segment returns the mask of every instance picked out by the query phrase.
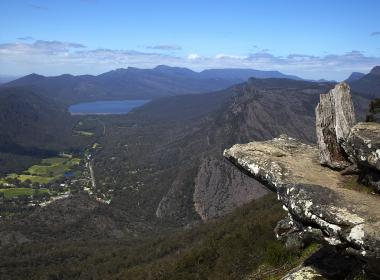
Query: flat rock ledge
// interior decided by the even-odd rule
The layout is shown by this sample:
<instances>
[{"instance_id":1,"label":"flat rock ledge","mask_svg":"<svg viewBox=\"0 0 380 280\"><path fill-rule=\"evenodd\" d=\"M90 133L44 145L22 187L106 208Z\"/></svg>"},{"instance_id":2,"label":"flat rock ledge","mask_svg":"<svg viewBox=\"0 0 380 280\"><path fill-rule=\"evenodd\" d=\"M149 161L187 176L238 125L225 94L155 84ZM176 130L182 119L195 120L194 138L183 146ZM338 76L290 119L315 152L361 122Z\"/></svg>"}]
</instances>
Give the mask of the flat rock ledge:
<instances>
[{"instance_id":1,"label":"flat rock ledge","mask_svg":"<svg viewBox=\"0 0 380 280\"><path fill-rule=\"evenodd\" d=\"M319 151L316 145L310 144L287 136L283 135L272 140L263 142L253 142L246 144L238 144L229 149L224 151L224 156L246 174L258 180L271 190L277 193L279 200L288 214L287 218L279 222L275 230L276 235L279 239L292 237L304 240L311 239L346 256L353 256L367 263L370 269L376 273L380 273L380 201L372 196L343 188L345 177L338 172L322 166L318 159Z\"/></svg>"}]
</instances>

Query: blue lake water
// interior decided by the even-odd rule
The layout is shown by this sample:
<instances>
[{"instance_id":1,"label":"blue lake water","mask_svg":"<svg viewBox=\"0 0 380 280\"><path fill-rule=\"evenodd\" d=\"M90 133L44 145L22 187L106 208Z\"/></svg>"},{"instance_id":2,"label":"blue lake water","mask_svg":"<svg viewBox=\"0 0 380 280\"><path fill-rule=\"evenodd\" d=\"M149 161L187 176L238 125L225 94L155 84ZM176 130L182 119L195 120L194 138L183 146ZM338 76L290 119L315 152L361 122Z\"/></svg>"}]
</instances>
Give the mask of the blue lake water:
<instances>
[{"instance_id":1,"label":"blue lake water","mask_svg":"<svg viewBox=\"0 0 380 280\"><path fill-rule=\"evenodd\" d=\"M140 106L150 101L151 100L123 100L119 101L101 101L86 103L82 103L75 105L69 107L69 113L81 113L92 114L90 113L97 114L95 113L102 114L123 114L127 113L132 109L136 107Z\"/></svg>"}]
</instances>

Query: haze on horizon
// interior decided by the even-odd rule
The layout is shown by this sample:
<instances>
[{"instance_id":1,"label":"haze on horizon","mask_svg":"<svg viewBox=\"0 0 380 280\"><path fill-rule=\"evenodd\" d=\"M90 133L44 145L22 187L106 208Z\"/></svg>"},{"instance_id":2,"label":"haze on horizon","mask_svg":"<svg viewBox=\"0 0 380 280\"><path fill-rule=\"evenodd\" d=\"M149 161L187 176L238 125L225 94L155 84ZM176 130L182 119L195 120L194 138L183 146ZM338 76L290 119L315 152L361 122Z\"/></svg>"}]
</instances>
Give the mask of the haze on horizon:
<instances>
[{"instance_id":1,"label":"haze on horizon","mask_svg":"<svg viewBox=\"0 0 380 280\"><path fill-rule=\"evenodd\" d=\"M378 17L380 2L372 0L359 2L355 1L286 1L277 0L263 1L214 1L182 1L164 0L160 1L84 0L54 1L40 0L0 0L0 23L3 28L0 37L0 75L14 75L23 76L32 73L48 76L67 74L78 75L89 74L96 75L119 68L135 67L140 68L153 68L158 65L186 67L198 72L207 69L234 68L247 68L261 70L277 70L285 74L298 76L305 79L322 79L341 81L345 79L353 72L367 73L375 66L380 64L380 29Z\"/></svg>"}]
</instances>

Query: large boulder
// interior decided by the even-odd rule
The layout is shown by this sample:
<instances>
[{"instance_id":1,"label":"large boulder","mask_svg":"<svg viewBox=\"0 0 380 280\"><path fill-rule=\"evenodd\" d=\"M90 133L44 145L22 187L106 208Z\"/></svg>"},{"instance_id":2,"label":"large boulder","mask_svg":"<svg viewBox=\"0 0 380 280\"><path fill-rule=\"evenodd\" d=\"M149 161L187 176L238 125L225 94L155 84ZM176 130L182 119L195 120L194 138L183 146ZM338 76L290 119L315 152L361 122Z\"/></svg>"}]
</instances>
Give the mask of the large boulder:
<instances>
[{"instance_id":1,"label":"large boulder","mask_svg":"<svg viewBox=\"0 0 380 280\"><path fill-rule=\"evenodd\" d=\"M328 94L320 94L320 102L315 109L316 115L316 127L319 151L319 159L320 163L335 169L344 169L350 165L345 152L344 147L342 144L349 134L351 127L356 124L355 116L350 87L344 82L337 84L334 89L330 90Z\"/></svg>"},{"instance_id":2,"label":"large boulder","mask_svg":"<svg viewBox=\"0 0 380 280\"><path fill-rule=\"evenodd\" d=\"M347 152L349 156L357 162L361 164L380 171L380 124L371 122L365 123L359 123L354 126L351 130L347 138L346 142Z\"/></svg>"}]
</instances>

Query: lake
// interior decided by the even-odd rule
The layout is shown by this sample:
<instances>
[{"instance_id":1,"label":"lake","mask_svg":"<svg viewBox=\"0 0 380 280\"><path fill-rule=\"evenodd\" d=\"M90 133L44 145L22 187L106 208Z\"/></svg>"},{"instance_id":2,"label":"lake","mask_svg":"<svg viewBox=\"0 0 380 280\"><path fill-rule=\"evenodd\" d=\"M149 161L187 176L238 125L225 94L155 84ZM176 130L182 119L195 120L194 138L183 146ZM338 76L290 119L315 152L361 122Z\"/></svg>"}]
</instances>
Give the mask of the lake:
<instances>
[{"instance_id":1,"label":"lake","mask_svg":"<svg viewBox=\"0 0 380 280\"><path fill-rule=\"evenodd\" d=\"M152 100L122 100L118 101L101 101L85 103L81 103L76 105L69 106L69 113L96 114L125 114L129 112L132 108L138 107Z\"/></svg>"}]
</instances>

